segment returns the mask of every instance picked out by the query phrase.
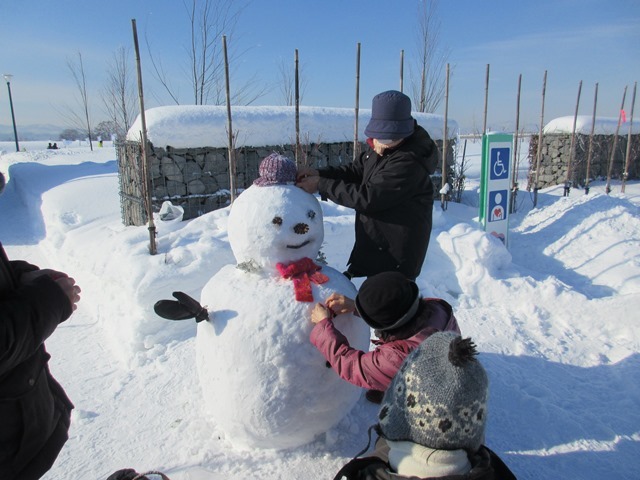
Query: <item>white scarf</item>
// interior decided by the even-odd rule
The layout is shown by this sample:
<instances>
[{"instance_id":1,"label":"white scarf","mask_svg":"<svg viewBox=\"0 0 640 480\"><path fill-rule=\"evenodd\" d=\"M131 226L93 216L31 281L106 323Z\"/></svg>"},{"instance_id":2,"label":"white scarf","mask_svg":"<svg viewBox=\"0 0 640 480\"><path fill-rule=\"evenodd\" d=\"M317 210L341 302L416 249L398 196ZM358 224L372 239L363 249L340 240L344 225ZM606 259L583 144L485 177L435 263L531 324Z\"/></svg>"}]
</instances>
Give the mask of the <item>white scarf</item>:
<instances>
[{"instance_id":1,"label":"white scarf","mask_svg":"<svg viewBox=\"0 0 640 480\"><path fill-rule=\"evenodd\" d=\"M428 448L412 442L402 441L388 441L389 447L389 463L393 470L400 475L407 476L414 476L422 478L435 478L450 475L462 475L467 473L472 469L466 451L462 449L454 450L441 450Z\"/></svg>"}]
</instances>

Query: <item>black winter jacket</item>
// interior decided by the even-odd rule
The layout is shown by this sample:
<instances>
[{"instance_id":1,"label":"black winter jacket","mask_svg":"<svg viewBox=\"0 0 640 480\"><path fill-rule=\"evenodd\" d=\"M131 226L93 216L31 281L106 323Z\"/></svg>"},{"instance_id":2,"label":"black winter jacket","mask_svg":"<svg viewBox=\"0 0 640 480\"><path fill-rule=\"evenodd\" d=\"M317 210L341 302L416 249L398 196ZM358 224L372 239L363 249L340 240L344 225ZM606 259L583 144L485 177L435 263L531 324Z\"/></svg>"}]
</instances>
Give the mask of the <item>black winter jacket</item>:
<instances>
[{"instance_id":1,"label":"black winter jacket","mask_svg":"<svg viewBox=\"0 0 640 480\"><path fill-rule=\"evenodd\" d=\"M22 273L39 269L33 265L20 261L9 261L0 243L0 480L28 480L40 478L50 469L67 439L71 411L73 406L62 388L51 375L48 366L49 355L44 348L44 340L50 336L59 323L67 319L72 313L71 304L62 289L48 276L44 275L28 283L21 283L19 279Z\"/></svg>"},{"instance_id":2,"label":"black winter jacket","mask_svg":"<svg viewBox=\"0 0 640 480\"><path fill-rule=\"evenodd\" d=\"M329 167L319 170L320 177L318 189L323 200L329 199L338 204L356 210L355 243L348 262L350 272L355 276L369 276L386 271L397 271L414 280L420 272L426 253L431 232L434 189L430 176L436 169L439 157L437 147L426 131L416 123L414 133L408 137L397 147L390 149L380 156L372 150L363 153L351 164L338 167Z\"/></svg>"},{"instance_id":3,"label":"black winter jacket","mask_svg":"<svg viewBox=\"0 0 640 480\"><path fill-rule=\"evenodd\" d=\"M352 459L335 475L334 480L340 480L344 479L351 480L429 480L429 478L410 477L402 476L392 472L388 462L388 448L379 448L378 444L373 456ZM481 446L478 452L469 458L472 467L470 472L464 475L451 475L437 478L437 480L517 480L515 476L503 461L492 451L485 446Z\"/></svg>"}]
</instances>

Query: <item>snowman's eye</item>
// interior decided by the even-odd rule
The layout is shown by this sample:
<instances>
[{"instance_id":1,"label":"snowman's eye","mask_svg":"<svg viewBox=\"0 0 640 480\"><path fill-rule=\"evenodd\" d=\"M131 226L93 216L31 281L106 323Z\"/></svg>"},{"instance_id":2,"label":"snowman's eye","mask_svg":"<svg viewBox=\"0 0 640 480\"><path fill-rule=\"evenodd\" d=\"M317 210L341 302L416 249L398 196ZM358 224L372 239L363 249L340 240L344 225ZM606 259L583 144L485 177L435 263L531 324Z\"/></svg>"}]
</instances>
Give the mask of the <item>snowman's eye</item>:
<instances>
[{"instance_id":1,"label":"snowman's eye","mask_svg":"<svg viewBox=\"0 0 640 480\"><path fill-rule=\"evenodd\" d=\"M313 210L309 210L307 216L308 214L308 218L313 219L315 218L316 214Z\"/></svg>"},{"instance_id":2,"label":"snowman's eye","mask_svg":"<svg viewBox=\"0 0 640 480\"><path fill-rule=\"evenodd\" d=\"M281 217L277 216L272 219L272 223L279 226L282 225L283 221Z\"/></svg>"}]
</instances>

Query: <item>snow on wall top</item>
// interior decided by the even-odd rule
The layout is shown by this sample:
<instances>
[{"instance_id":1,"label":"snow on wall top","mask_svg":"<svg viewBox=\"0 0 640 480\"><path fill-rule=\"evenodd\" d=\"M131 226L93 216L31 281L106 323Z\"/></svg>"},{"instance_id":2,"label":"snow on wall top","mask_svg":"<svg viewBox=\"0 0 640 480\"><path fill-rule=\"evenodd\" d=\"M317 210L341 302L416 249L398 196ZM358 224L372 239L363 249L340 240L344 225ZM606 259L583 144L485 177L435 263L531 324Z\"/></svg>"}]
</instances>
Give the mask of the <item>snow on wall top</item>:
<instances>
[{"instance_id":1,"label":"snow on wall top","mask_svg":"<svg viewBox=\"0 0 640 480\"><path fill-rule=\"evenodd\" d=\"M574 116L565 116L554 119L547 123L543 130L543 134L569 134L573 133ZM594 134L601 135L612 135L616 133L618 122L618 118L608 117L596 117ZM586 115L578 115L576 118L576 133L584 135L590 135L593 123L593 117ZM624 122L620 124L619 135L628 135L631 122ZM637 122L632 124L632 134L640 133L640 126Z\"/></svg>"},{"instance_id":2,"label":"snow on wall top","mask_svg":"<svg viewBox=\"0 0 640 480\"><path fill-rule=\"evenodd\" d=\"M160 147L171 146L175 148L226 147L228 143L226 106L211 106L191 105L189 106L166 106L153 108L146 110L147 139L154 145ZM295 107L257 106L233 106L231 110L233 131L237 134L236 147L295 144ZM354 141L355 109L316 107L299 107L300 143L333 143ZM434 140L443 139L444 117L439 115L413 112L412 115L422 127L426 129ZM358 117L358 139L365 140L364 130L371 116L371 109L360 109ZM141 120L139 115L127 134L127 140L139 141L141 134ZM448 119L448 138L455 138L458 133L458 125L454 120Z\"/></svg>"}]
</instances>

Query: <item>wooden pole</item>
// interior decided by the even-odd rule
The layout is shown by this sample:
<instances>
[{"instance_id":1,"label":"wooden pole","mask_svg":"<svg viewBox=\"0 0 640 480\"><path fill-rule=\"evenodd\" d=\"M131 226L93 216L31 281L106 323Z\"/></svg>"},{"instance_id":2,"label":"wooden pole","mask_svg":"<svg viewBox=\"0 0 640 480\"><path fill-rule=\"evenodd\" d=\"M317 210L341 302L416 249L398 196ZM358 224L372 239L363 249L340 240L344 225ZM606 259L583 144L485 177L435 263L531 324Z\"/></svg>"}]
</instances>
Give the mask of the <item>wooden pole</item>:
<instances>
[{"instance_id":1,"label":"wooden pole","mask_svg":"<svg viewBox=\"0 0 640 480\"><path fill-rule=\"evenodd\" d=\"M147 132L143 88L138 38L137 34L136 19L131 19L136 60L137 72L140 113L142 129L141 133L142 159L143 191L146 209L148 224L148 229L150 238L149 251L151 255L157 254L156 237L156 230L153 218L153 214L149 168L147 154Z\"/></svg>"},{"instance_id":2,"label":"wooden pole","mask_svg":"<svg viewBox=\"0 0 640 480\"><path fill-rule=\"evenodd\" d=\"M632 139L632 130L634 110L636 94L637 82L635 82L632 97L629 125L625 157L625 167L622 180L621 192L625 194L625 188L626 182L628 178L628 174L630 165L630 150Z\"/></svg>"},{"instance_id":3,"label":"wooden pole","mask_svg":"<svg viewBox=\"0 0 640 480\"><path fill-rule=\"evenodd\" d=\"M359 143L358 139L359 119L359 97L360 75L360 54L361 46L360 42L357 43L356 62L356 75L355 98L355 111L354 134L353 157L354 162L359 154Z\"/></svg>"},{"instance_id":4,"label":"wooden pole","mask_svg":"<svg viewBox=\"0 0 640 480\"><path fill-rule=\"evenodd\" d=\"M608 168L607 179L605 191L608 195L611 191L610 185L613 166L619 131L622 119L622 112L624 108L625 101L627 89L627 86L625 86L620 110L615 134L609 163Z\"/></svg>"},{"instance_id":5,"label":"wooden pole","mask_svg":"<svg viewBox=\"0 0 640 480\"><path fill-rule=\"evenodd\" d=\"M443 131L443 150L441 191L441 208L446 211L447 207L447 194L445 188L447 181L447 153L448 144L447 146L448 130L447 126L448 120L448 107L449 85L449 64L447 64L446 69L445 98L444 124Z\"/></svg>"},{"instance_id":6,"label":"wooden pole","mask_svg":"<svg viewBox=\"0 0 640 480\"><path fill-rule=\"evenodd\" d=\"M227 51L226 35L223 35L222 39L223 43L223 47L225 70L226 103L227 109L228 151L230 190L230 202L232 205L236 197L236 167L234 143L231 110L230 84L229 75L229 65Z\"/></svg>"},{"instance_id":7,"label":"wooden pole","mask_svg":"<svg viewBox=\"0 0 640 480\"><path fill-rule=\"evenodd\" d=\"M482 133L483 135L487 133L487 117L488 105L489 83L489 78L490 66L488 63L486 66L485 95L484 110L483 129Z\"/></svg>"},{"instance_id":8,"label":"wooden pole","mask_svg":"<svg viewBox=\"0 0 640 480\"><path fill-rule=\"evenodd\" d=\"M575 140L576 129L577 123L577 119L579 108L580 97L581 95L582 81L580 81L579 86L574 117L570 147L568 163L563 196L569 196L570 190L572 183L571 179L573 159L574 158Z\"/></svg>"},{"instance_id":9,"label":"wooden pole","mask_svg":"<svg viewBox=\"0 0 640 480\"><path fill-rule=\"evenodd\" d=\"M403 92L403 85L404 65L404 50L401 50L400 59L400 92Z\"/></svg>"},{"instance_id":10,"label":"wooden pole","mask_svg":"<svg viewBox=\"0 0 640 480\"><path fill-rule=\"evenodd\" d=\"M596 83L595 86L594 102L592 118L592 123L589 142L586 171L585 186L585 194L589 194L590 170L592 157L594 136L596 119L597 100L598 92L598 83Z\"/></svg>"},{"instance_id":11,"label":"wooden pole","mask_svg":"<svg viewBox=\"0 0 640 480\"><path fill-rule=\"evenodd\" d=\"M300 155L301 151L300 140L299 112L299 62L298 49L295 49L295 55L294 59L295 65L294 67L295 71L295 132L296 136L295 157L296 165L300 166Z\"/></svg>"},{"instance_id":12,"label":"wooden pole","mask_svg":"<svg viewBox=\"0 0 640 480\"><path fill-rule=\"evenodd\" d=\"M542 104L540 122L536 160L536 165L534 187L534 195L533 206L536 207L537 205L537 200L539 185L539 177L542 153L543 132L544 124L544 111L545 99L547 76L547 71L545 70L544 74L542 94Z\"/></svg>"},{"instance_id":13,"label":"wooden pole","mask_svg":"<svg viewBox=\"0 0 640 480\"><path fill-rule=\"evenodd\" d=\"M518 170L519 166L518 149L519 120L520 118L520 106L521 86L522 74L520 74L518 80L515 129L513 156L514 157L513 166L511 186L511 193L509 209L509 213L514 213L516 210L516 199L518 188Z\"/></svg>"}]
</instances>

